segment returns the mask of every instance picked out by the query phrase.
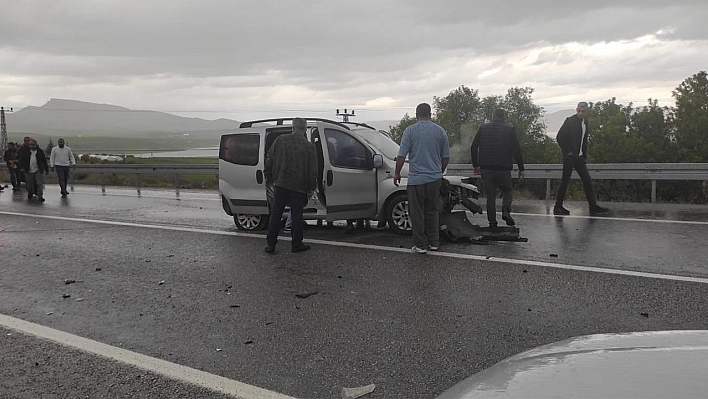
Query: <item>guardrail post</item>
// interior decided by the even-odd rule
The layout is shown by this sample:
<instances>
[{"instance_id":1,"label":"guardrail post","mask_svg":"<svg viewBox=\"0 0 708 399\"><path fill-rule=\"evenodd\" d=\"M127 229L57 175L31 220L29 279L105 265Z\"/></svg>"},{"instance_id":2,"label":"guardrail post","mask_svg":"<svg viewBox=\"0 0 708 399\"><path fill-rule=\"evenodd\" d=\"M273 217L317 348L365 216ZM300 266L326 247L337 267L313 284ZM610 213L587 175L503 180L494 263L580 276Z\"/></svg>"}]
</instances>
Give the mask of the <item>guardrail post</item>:
<instances>
[{"instance_id":1,"label":"guardrail post","mask_svg":"<svg viewBox=\"0 0 708 399\"><path fill-rule=\"evenodd\" d=\"M106 173L102 172L100 174L100 179L102 191L102 194L106 195L105 194L105 189L106 183L105 174Z\"/></svg>"},{"instance_id":2,"label":"guardrail post","mask_svg":"<svg viewBox=\"0 0 708 399\"><path fill-rule=\"evenodd\" d=\"M140 195L141 195L141 176L140 174L136 174L136 178L137 194Z\"/></svg>"},{"instance_id":3,"label":"guardrail post","mask_svg":"<svg viewBox=\"0 0 708 399\"><path fill-rule=\"evenodd\" d=\"M550 201L551 197L551 179L546 179L546 201Z\"/></svg>"},{"instance_id":4,"label":"guardrail post","mask_svg":"<svg viewBox=\"0 0 708 399\"><path fill-rule=\"evenodd\" d=\"M179 174L175 174L174 180L175 186L175 188L176 196L179 197L179 181L180 179Z\"/></svg>"},{"instance_id":5,"label":"guardrail post","mask_svg":"<svg viewBox=\"0 0 708 399\"><path fill-rule=\"evenodd\" d=\"M652 183L651 190L651 202L652 204L656 202L656 185L657 181L656 180L652 180L651 183Z\"/></svg>"}]
</instances>

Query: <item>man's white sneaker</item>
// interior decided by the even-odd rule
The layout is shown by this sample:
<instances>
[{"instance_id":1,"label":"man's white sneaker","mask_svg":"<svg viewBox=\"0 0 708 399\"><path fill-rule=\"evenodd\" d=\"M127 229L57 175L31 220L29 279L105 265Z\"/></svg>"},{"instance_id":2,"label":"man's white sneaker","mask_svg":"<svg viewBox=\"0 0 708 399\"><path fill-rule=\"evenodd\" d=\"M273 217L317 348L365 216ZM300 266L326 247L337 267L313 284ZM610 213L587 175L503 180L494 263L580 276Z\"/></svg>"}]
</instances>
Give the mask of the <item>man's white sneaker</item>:
<instances>
[{"instance_id":1,"label":"man's white sneaker","mask_svg":"<svg viewBox=\"0 0 708 399\"><path fill-rule=\"evenodd\" d=\"M412 250L415 253L422 254L426 254L427 252L427 250L422 248L419 248L413 245Z\"/></svg>"}]
</instances>

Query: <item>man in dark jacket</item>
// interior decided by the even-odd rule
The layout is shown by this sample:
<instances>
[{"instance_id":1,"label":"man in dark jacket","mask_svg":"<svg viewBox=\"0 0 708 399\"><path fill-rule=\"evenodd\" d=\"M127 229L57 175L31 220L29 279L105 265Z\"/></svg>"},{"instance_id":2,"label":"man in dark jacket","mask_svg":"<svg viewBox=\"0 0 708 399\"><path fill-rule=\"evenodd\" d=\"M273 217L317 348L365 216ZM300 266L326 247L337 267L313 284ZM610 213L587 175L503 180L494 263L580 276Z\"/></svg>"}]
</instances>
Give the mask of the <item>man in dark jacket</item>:
<instances>
[{"instance_id":1,"label":"man in dark jacket","mask_svg":"<svg viewBox=\"0 0 708 399\"><path fill-rule=\"evenodd\" d=\"M14 143L10 142L7 149L4 153L3 158L7 165L11 183L13 187L13 191L17 191L20 190L20 169L18 163L18 153Z\"/></svg>"},{"instance_id":2,"label":"man in dark jacket","mask_svg":"<svg viewBox=\"0 0 708 399\"><path fill-rule=\"evenodd\" d=\"M44 202L43 192L44 184L44 176L49 174L49 168L44 151L38 147L36 140L30 138L27 150L20 153L19 162L21 168L25 175L28 194L28 198L30 201L35 193L40 202Z\"/></svg>"},{"instance_id":3,"label":"man in dark jacket","mask_svg":"<svg viewBox=\"0 0 708 399\"><path fill-rule=\"evenodd\" d=\"M514 159L519 166L519 180L523 179L525 174L524 169L523 157L519 141L514 126L504 122L505 116L505 111L497 108L493 113L492 121L481 126L478 130L471 147L472 162L474 167L474 173L481 176L483 181L487 204L487 215L490 227L497 227L496 214L496 194L500 188L503 194L502 205L502 218L510 227L516 223L511 216L512 194L512 179L511 172Z\"/></svg>"},{"instance_id":4,"label":"man in dark jacket","mask_svg":"<svg viewBox=\"0 0 708 399\"><path fill-rule=\"evenodd\" d=\"M559 187L553 212L556 215L569 215L570 211L563 207L563 204L572 173L573 169L576 170L581 179L589 206L591 215L599 215L609 212L609 209L599 206L593 192L591 178L586 165L588 149L588 142L589 130L588 121L586 117L588 106L587 102L579 102L576 108L576 114L566 118L557 135L557 141L561 149L563 158L563 170L561 183Z\"/></svg>"},{"instance_id":5,"label":"man in dark jacket","mask_svg":"<svg viewBox=\"0 0 708 399\"><path fill-rule=\"evenodd\" d=\"M292 238L291 252L300 252L309 250L310 246L303 243L303 209L317 187L317 176L318 166L315 146L305 137L307 126L307 121L299 117L292 120L293 134L285 134L278 137L270 148L265 163L264 173L267 185L274 185L273 203L271 209L267 238L267 245L265 249L266 253L274 253L283 212L286 205L289 205L292 218L291 234Z\"/></svg>"}]
</instances>

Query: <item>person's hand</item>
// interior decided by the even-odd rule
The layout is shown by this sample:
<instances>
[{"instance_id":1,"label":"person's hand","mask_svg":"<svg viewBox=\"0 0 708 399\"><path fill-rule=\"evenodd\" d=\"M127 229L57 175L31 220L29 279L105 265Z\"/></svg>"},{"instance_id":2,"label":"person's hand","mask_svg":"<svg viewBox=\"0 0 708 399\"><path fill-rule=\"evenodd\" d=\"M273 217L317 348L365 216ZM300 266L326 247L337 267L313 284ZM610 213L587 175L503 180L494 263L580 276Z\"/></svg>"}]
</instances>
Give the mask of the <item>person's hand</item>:
<instances>
[{"instance_id":1,"label":"person's hand","mask_svg":"<svg viewBox=\"0 0 708 399\"><path fill-rule=\"evenodd\" d=\"M50 167L50 171L53 172L55 171L55 168L54 167Z\"/></svg>"},{"instance_id":2,"label":"person's hand","mask_svg":"<svg viewBox=\"0 0 708 399\"><path fill-rule=\"evenodd\" d=\"M520 170L518 175L519 181L522 181L525 177L525 171L522 171Z\"/></svg>"},{"instance_id":3,"label":"person's hand","mask_svg":"<svg viewBox=\"0 0 708 399\"><path fill-rule=\"evenodd\" d=\"M474 166L474 175L480 175L481 173L481 168L480 166L476 166L475 168Z\"/></svg>"},{"instance_id":4,"label":"person's hand","mask_svg":"<svg viewBox=\"0 0 708 399\"><path fill-rule=\"evenodd\" d=\"M400 180L401 182L401 177L400 173L396 173L394 176L394 180L393 182L395 186L399 186Z\"/></svg>"}]
</instances>

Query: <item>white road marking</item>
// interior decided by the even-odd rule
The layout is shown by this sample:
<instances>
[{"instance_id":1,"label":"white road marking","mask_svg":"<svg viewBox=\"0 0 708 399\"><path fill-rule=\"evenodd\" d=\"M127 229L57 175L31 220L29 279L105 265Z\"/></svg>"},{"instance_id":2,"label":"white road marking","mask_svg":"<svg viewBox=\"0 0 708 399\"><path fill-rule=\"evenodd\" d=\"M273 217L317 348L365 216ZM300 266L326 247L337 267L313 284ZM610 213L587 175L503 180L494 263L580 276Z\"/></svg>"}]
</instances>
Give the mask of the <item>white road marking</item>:
<instances>
[{"instance_id":1,"label":"white road marking","mask_svg":"<svg viewBox=\"0 0 708 399\"><path fill-rule=\"evenodd\" d=\"M605 216L570 215L564 215L562 216L549 214L527 213L520 213L512 212L512 215L517 215L541 217L565 218L600 219L612 221L646 222L656 223L673 224L707 225L708 225L708 222L698 221L665 220L655 219L626 218L619 217Z\"/></svg>"},{"instance_id":2,"label":"white road marking","mask_svg":"<svg viewBox=\"0 0 708 399\"><path fill-rule=\"evenodd\" d=\"M248 399L293 399L292 397L198 370L116 347L23 320L0 314L0 325L16 331L54 342L86 352L107 358L145 370L159 374L172 379L203 387L239 398Z\"/></svg>"},{"instance_id":3,"label":"white road marking","mask_svg":"<svg viewBox=\"0 0 708 399\"><path fill-rule=\"evenodd\" d=\"M564 264L529 260L444 252L435 252L429 251L427 256L438 256L459 259L467 259L485 262L504 263L588 272L639 277L708 284L708 278L692 277L655 273L642 272L625 270ZM165 225L155 225L103 220L66 217L58 216L29 214L4 211L0 211L0 214L31 217L45 219L80 222L129 227L135 227L218 235L254 238L264 240L264 236L259 234L213 230ZM410 248L400 248L366 244L341 242L315 239L308 239L308 243L362 249L360 248L403 253L411 253ZM279 237L279 240L290 241L291 237Z\"/></svg>"}]
</instances>

